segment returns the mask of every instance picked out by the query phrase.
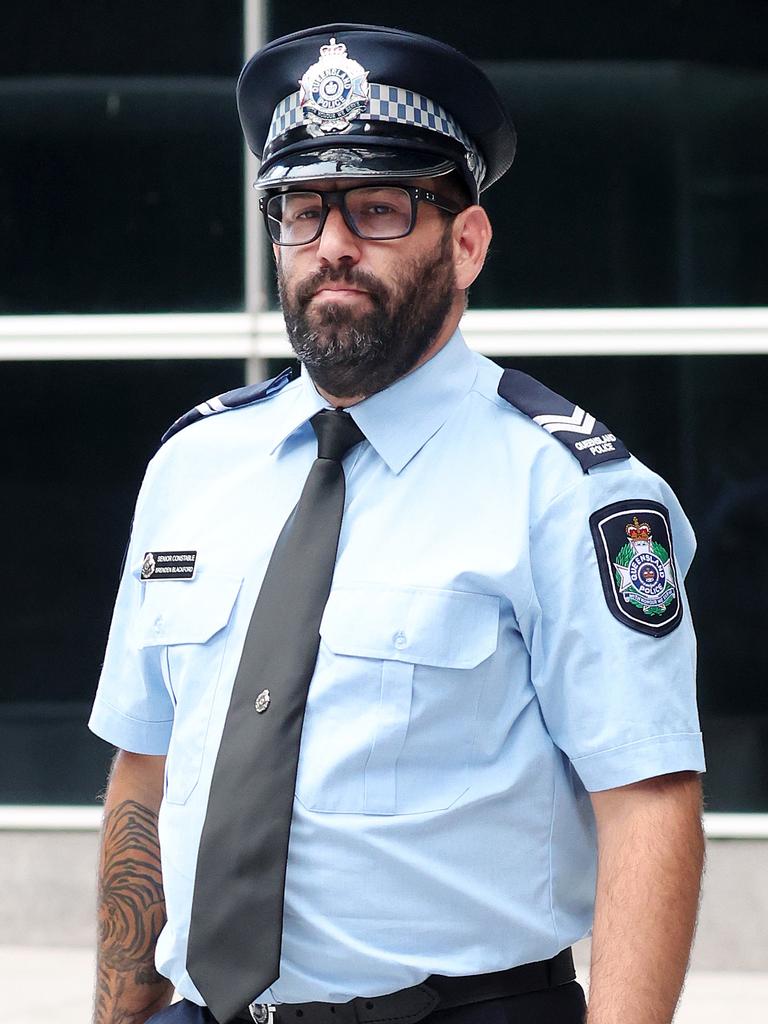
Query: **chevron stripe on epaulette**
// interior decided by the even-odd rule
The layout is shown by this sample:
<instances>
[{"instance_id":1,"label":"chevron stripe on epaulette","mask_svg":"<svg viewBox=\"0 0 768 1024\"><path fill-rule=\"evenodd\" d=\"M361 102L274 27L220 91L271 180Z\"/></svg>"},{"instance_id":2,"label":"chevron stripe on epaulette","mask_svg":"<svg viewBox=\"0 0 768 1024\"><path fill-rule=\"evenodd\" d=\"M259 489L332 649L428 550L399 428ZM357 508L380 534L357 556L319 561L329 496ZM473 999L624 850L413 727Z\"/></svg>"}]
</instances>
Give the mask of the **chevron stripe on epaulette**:
<instances>
[{"instance_id":1,"label":"chevron stripe on epaulette","mask_svg":"<svg viewBox=\"0 0 768 1024\"><path fill-rule=\"evenodd\" d=\"M503 372L497 389L500 396L558 439L580 463L584 472L601 463L629 458L630 454L625 446L606 426L584 410L556 393L530 376L518 370L508 369Z\"/></svg>"},{"instance_id":2,"label":"chevron stripe on epaulette","mask_svg":"<svg viewBox=\"0 0 768 1024\"><path fill-rule=\"evenodd\" d=\"M165 443L173 436L184 428L209 416L233 409L250 405L270 397L277 393L294 378L294 368L288 367L270 380L232 390L208 400L190 410L177 419L161 438L161 445Z\"/></svg>"}]
</instances>

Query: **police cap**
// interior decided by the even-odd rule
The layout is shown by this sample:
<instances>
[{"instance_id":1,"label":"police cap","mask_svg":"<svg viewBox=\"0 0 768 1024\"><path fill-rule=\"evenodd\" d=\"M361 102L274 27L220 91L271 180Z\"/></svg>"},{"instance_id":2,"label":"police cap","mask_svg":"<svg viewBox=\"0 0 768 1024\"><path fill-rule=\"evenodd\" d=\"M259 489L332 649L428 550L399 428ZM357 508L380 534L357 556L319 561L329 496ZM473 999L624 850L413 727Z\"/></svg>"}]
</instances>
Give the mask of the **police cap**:
<instances>
[{"instance_id":1,"label":"police cap","mask_svg":"<svg viewBox=\"0 0 768 1024\"><path fill-rule=\"evenodd\" d=\"M272 40L245 64L237 85L238 110L248 146L261 162L255 187L269 189L312 179L341 177L398 179L439 176L457 170L474 200L509 169L515 155L515 129L493 84L473 62L450 46L429 37L386 27L354 24L332 24L308 29Z\"/></svg>"}]
</instances>

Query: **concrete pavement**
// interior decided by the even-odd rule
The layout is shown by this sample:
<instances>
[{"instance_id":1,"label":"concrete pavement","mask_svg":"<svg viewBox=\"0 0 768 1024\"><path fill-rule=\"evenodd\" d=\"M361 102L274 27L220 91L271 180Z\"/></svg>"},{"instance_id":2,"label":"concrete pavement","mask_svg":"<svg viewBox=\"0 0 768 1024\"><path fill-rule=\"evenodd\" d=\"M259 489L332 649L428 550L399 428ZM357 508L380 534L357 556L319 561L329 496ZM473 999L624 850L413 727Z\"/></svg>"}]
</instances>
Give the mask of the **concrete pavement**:
<instances>
[{"instance_id":1,"label":"concrete pavement","mask_svg":"<svg viewBox=\"0 0 768 1024\"><path fill-rule=\"evenodd\" d=\"M91 994L94 971L93 952L86 948L0 945L0 989L3 993L3 1024L88 1024L91 1018ZM765 1024L768 1001L768 972L742 972L693 971L689 976L681 1004L675 1019L676 1024L719 1024L728 1019L744 1024Z\"/></svg>"}]
</instances>

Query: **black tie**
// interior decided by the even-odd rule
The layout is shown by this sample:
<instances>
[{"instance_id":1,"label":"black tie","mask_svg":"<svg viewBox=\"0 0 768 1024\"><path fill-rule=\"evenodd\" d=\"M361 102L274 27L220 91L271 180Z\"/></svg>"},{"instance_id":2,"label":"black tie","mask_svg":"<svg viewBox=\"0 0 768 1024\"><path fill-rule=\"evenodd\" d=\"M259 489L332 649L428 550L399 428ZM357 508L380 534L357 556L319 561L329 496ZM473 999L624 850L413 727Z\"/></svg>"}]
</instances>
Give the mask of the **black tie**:
<instances>
[{"instance_id":1,"label":"black tie","mask_svg":"<svg viewBox=\"0 0 768 1024\"><path fill-rule=\"evenodd\" d=\"M319 627L333 577L345 495L342 457L365 437L347 412L324 410L311 417L319 448L298 503L275 544L247 632L214 769L197 862L186 969L217 1021L225 1024L279 977L285 874L301 733L309 684L314 671L319 645Z\"/></svg>"}]
</instances>

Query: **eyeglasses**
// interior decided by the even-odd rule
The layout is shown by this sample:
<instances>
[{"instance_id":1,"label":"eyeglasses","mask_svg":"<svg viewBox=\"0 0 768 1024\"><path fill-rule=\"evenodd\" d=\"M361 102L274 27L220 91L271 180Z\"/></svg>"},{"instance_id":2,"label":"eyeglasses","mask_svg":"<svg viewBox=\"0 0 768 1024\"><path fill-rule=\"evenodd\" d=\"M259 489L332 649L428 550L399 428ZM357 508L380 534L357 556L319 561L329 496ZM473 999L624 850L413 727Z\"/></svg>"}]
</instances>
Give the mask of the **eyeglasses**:
<instances>
[{"instance_id":1,"label":"eyeglasses","mask_svg":"<svg viewBox=\"0 0 768 1024\"><path fill-rule=\"evenodd\" d=\"M338 207L347 226L358 237L370 240L390 240L407 236L414 229L418 203L426 202L452 215L459 213L464 208L433 192L412 186L356 186L351 188L335 191L290 191L260 198L259 205L272 240L279 245L287 246L307 244L314 241L320 236L331 207Z\"/></svg>"}]
</instances>

